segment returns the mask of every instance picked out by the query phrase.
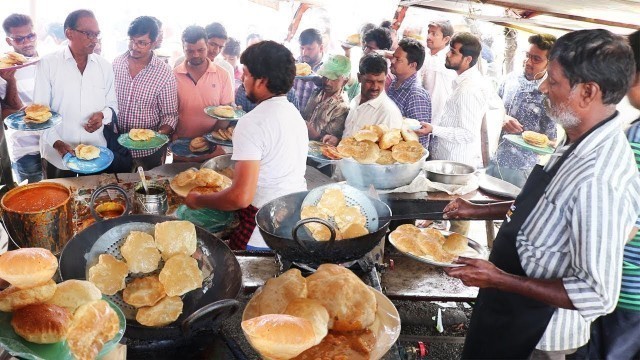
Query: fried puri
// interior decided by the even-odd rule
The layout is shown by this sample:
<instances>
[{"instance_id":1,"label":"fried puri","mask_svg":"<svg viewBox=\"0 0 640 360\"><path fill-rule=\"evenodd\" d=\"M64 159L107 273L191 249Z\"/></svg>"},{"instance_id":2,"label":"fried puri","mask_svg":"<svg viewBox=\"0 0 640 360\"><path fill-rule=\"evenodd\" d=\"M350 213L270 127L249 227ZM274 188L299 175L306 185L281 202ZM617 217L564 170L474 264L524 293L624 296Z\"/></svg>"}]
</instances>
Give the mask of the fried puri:
<instances>
[{"instance_id":1,"label":"fried puri","mask_svg":"<svg viewBox=\"0 0 640 360\"><path fill-rule=\"evenodd\" d=\"M391 165L395 163L396 162L392 155L392 151L388 150L380 150L380 154L377 160L376 161L377 164L382 165Z\"/></svg>"},{"instance_id":2,"label":"fried puri","mask_svg":"<svg viewBox=\"0 0 640 360\"><path fill-rule=\"evenodd\" d=\"M391 129L383 134L379 142L379 147L386 150L390 149L402 141L402 138L400 129Z\"/></svg>"},{"instance_id":3,"label":"fried puri","mask_svg":"<svg viewBox=\"0 0 640 360\"><path fill-rule=\"evenodd\" d=\"M56 285L55 295L46 302L49 303L66 308L72 314L81 306L87 303L101 299L102 294L95 284L89 281L84 280L70 279Z\"/></svg>"},{"instance_id":4,"label":"fried puri","mask_svg":"<svg viewBox=\"0 0 640 360\"><path fill-rule=\"evenodd\" d=\"M324 212L317 206L304 206L301 210L300 219L315 218L320 218L324 220L328 220L328 215ZM316 222L306 223L305 226L309 231L313 233L321 228L326 226Z\"/></svg>"},{"instance_id":5,"label":"fried puri","mask_svg":"<svg viewBox=\"0 0 640 360\"><path fill-rule=\"evenodd\" d=\"M334 216L336 210L346 206L346 199L343 192L340 188L328 188L324 190L324 191L318 203L317 202L317 207L328 216Z\"/></svg>"},{"instance_id":6,"label":"fried puri","mask_svg":"<svg viewBox=\"0 0 640 360\"><path fill-rule=\"evenodd\" d=\"M355 147L352 156L357 162L364 164L372 164L376 162L380 155L380 149L378 145L374 142L367 140L359 141Z\"/></svg>"},{"instance_id":7,"label":"fried puri","mask_svg":"<svg viewBox=\"0 0 640 360\"><path fill-rule=\"evenodd\" d=\"M256 302L260 315L271 314L280 314L286 309L288 302L296 298L302 298L307 297L307 284L306 280L298 269L290 269L278 277L269 279L261 289Z\"/></svg>"},{"instance_id":8,"label":"fried puri","mask_svg":"<svg viewBox=\"0 0 640 360\"><path fill-rule=\"evenodd\" d=\"M16 333L29 342L40 344L53 344L64 340L72 321L72 315L66 308L51 304L34 304L19 309L14 312L11 321L11 325Z\"/></svg>"},{"instance_id":9,"label":"fried puri","mask_svg":"<svg viewBox=\"0 0 640 360\"><path fill-rule=\"evenodd\" d=\"M159 275L159 280L168 296L180 296L192 290L202 287L203 276L196 260L190 256L183 254L176 254L167 260Z\"/></svg>"},{"instance_id":10,"label":"fried puri","mask_svg":"<svg viewBox=\"0 0 640 360\"><path fill-rule=\"evenodd\" d=\"M153 236L147 233L139 231L131 231L120 249L122 255L126 261L130 272L135 273L149 273L155 271L158 267L161 257L160 253L156 247Z\"/></svg>"},{"instance_id":11,"label":"fried puri","mask_svg":"<svg viewBox=\"0 0 640 360\"><path fill-rule=\"evenodd\" d=\"M105 344L115 336L120 329L119 319L117 314L105 300L98 300L79 307L74 315L71 325L67 334L67 343L71 352L76 359L95 359Z\"/></svg>"},{"instance_id":12,"label":"fried puri","mask_svg":"<svg viewBox=\"0 0 640 360\"><path fill-rule=\"evenodd\" d=\"M155 225L155 242L156 246L161 253L163 259L166 260L177 254L183 254L189 256L196 252L197 242L196 230L194 224L188 221L166 221Z\"/></svg>"},{"instance_id":13,"label":"fried puri","mask_svg":"<svg viewBox=\"0 0 640 360\"><path fill-rule=\"evenodd\" d=\"M56 271L58 266L57 258L52 254L50 250L42 248L23 248L6 252L0 256L0 278L19 288L28 288L47 283L52 278Z\"/></svg>"},{"instance_id":14,"label":"fried puri","mask_svg":"<svg viewBox=\"0 0 640 360\"><path fill-rule=\"evenodd\" d=\"M468 239L464 236L460 234L456 233L451 233L446 239L442 245L443 249L447 252L454 255L459 255L468 249Z\"/></svg>"},{"instance_id":15,"label":"fried puri","mask_svg":"<svg viewBox=\"0 0 640 360\"><path fill-rule=\"evenodd\" d=\"M289 302L283 314L285 314L302 318L309 320L313 327L316 340L315 345L321 342L323 338L327 335L328 331L329 316L328 312L320 302L316 300L305 298L296 298Z\"/></svg>"},{"instance_id":16,"label":"fried puri","mask_svg":"<svg viewBox=\"0 0 640 360\"><path fill-rule=\"evenodd\" d=\"M4 290L0 292L0 311L6 312L10 312L29 305L43 303L50 299L55 293L56 289L56 285L54 281L50 279L49 281L44 284L29 288L25 288L21 289L14 286L10 286Z\"/></svg>"},{"instance_id":17,"label":"fried puri","mask_svg":"<svg viewBox=\"0 0 640 360\"><path fill-rule=\"evenodd\" d=\"M185 186L193 182L196 178L196 176L198 172L198 170L191 168L182 172L175 176L173 180L177 186Z\"/></svg>"},{"instance_id":18,"label":"fried puri","mask_svg":"<svg viewBox=\"0 0 640 360\"><path fill-rule=\"evenodd\" d=\"M128 304L137 308L154 305L166 296L164 286L160 282L157 276L150 276L142 278L136 278L127 285L123 292L123 300Z\"/></svg>"},{"instance_id":19,"label":"fried puri","mask_svg":"<svg viewBox=\"0 0 640 360\"><path fill-rule=\"evenodd\" d=\"M335 211L334 220L338 226L339 229L344 233L347 227L352 224L357 224L363 227L366 223L366 217L362 213L358 206L346 206L339 208Z\"/></svg>"},{"instance_id":20,"label":"fried puri","mask_svg":"<svg viewBox=\"0 0 640 360\"><path fill-rule=\"evenodd\" d=\"M152 327L159 327L167 325L177 320L182 312L183 307L183 303L180 297L176 296L168 296L161 300L155 305L138 309L136 316L136 319L140 324Z\"/></svg>"},{"instance_id":21,"label":"fried puri","mask_svg":"<svg viewBox=\"0 0 640 360\"><path fill-rule=\"evenodd\" d=\"M91 145L79 144L74 150L77 158L84 160L91 160L99 157L100 155L100 150L98 147Z\"/></svg>"},{"instance_id":22,"label":"fried puri","mask_svg":"<svg viewBox=\"0 0 640 360\"><path fill-rule=\"evenodd\" d=\"M342 238L344 239L348 239L366 235L369 233L368 229L362 225L357 223L350 223L343 229L341 229Z\"/></svg>"},{"instance_id":23,"label":"fried puri","mask_svg":"<svg viewBox=\"0 0 640 360\"><path fill-rule=\"evenodd\" d=\"M89 269L89 275L88 280L95 284L102 293L106 295L113 295L125 288L125 279L129 272L127 264L125 262L118 260L110 254L100 254L98 263L93 266Z\"/></svg>"},{"instance_id":24,"label":"fried puri","mask_svg":"<svg viewBox=\"0 0 640 360\"><path fill-rule=\"evenodd\" d=\"M313 326L309 320L300 317L282 314L266 314L242 322L241 327L247 339L253 347L264 357L268 359L290 359L295 357L316 344L316 335Z\"/></svg>"},{"instance_id":25,"label":"fried puri","mask_svg":"<svg viewBox=\"0 0 640 360\"><path fill-rule=\"evenodd\" d=\"M392 149L392 155L395 160L401 163L414 163L418 161L422 156L424 152L424 149L421 144L417 141L402 141L396 145Z\"/></svg>"}]
</instances>

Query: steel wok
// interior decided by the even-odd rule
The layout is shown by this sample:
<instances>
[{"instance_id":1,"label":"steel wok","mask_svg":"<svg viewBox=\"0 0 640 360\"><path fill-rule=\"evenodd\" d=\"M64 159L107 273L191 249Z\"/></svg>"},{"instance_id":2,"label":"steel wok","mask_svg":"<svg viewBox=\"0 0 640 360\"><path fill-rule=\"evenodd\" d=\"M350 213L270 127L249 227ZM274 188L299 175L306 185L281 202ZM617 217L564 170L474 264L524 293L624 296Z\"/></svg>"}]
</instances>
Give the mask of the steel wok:
<instances>
[{"instance_id":1,"label":"steel wok","mask_svg":"<svg viewBox=\"0 0 640 360\"><path fill-rule=\"evenodd\" d=\"M196 226L196 230L198 242L196 251L193 256L203 272L203 287L189 292L182 296L184 305L182 314L174 323L158 328L147 327L136 322L130 306L122 301L121 292L110 298L121 307L127 318L126 338L140 340L173 340L189 337L192 332L201 329L217 329L224 320L236 312L241 304L235 299L241 289L242 279L240 266L236 258L226 244L204 229ZM89 267L96 263L100 254L107 253L119 255L119 248L131 230L137 230L153 233L153 228L156 223L177 219L171 217L155 215L128 215L94 223L71 239L66 245L61 253L59 269L62 280L73 279L85 279Z\"/></svg>"},{"instance_id":2,"label":"steel wok","mask_svg":"<svg viewBox=\"0 0 640 360\"><path fill-rule=\"evenodd\" d=\"M306 264L339 263L360 259L374 248L384 237L388 228L391 211L388 205L377 199L370 198L376 209L379 218L377 230L366 235L344 240L316 241L305 230L301 228L303 224L311 221L320 222L324 220L311 218L300 221L301 204L309 191L289 194L271 201L262 206L256 215L256 224L267 245L273 250L287 260ZM332 229L333 237L335 240L335 233Z\"/></svg>"}]
</instances>

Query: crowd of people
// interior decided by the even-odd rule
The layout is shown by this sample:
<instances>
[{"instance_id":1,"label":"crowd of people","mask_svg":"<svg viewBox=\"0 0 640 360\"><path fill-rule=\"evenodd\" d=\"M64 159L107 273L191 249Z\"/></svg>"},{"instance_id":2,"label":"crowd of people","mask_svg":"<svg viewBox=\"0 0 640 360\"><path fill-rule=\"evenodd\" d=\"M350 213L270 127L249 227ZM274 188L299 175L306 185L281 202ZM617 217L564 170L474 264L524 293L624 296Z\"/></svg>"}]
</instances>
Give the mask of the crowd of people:
<instances>
[{"instance_id":1,"label":"crowd of people","mask_svg":"<svg viewBox=\"0 0 640 360\"><path fill-rule=\"evenodd\" d=\"M444 209L449 219L466 219L507 214L488 260L460 258L461 267L446 270L467 285L481 288L464 348L464 358L512 358L561 359L570 354L577 357L622 359L639 356L639 348L634 338L640 328L640 280L640 238L634 237L640 208L640 179L633 153L640 152L638 124L632 125L625 139L615 106L627 93L633 105L640 106L640 42L637 31L628 41L605 30L583 30L569 33L557 39L548 33L531 35L523 67L505 77L496 92L477 67L483 49L481 41L469 32L454 32L450 21L428 21L426 43L412 35L399 38L388 26L367 25L361 29L363 56L358 60L357 78L351 76L351 46L344 45L344 54L326 54L321 31L311 28L299 32L300 57L296 59L284 45L252 36L244 52L220 23L185 28L181 35L184 57L171 65L153 52L162 41L162 23L154 17L142 16L130 22L128 50L110 63L95 52L101 37L99 23L90 9L70 12L63 25L66 41L56 53L40 54L30 17L13 13L2 23L8 44L21 55L41 58L37 65L0 73L0 94L3 118L31 103L45 104L62 116L61 124L41 132L8 131L10 157L19 181L74 176L61 159L79 143L111 147L117 157L108 171L129 171L139 166L149 169L164 163L167 148L128 151L117 147L116 136L135 128L150 129L177 139L192 139L229 125L206 115L205 106L230 105L248 112L238 122L233 134L234 180L228 189L212 194L189 193L185 201L188 206L240 211L240 225L230 239L233 249L268 250L255 225L255 214L262 205L288 193L306 190L305 174L309 139L335 145L369 124L401 129L404 117L419 120L419 142L430 151L430 160L448 160L481 167L481 126L487 110L504 107L506 113L500 135L536 131L559 143L555 154L543 168L534 152L503 142L487 166L487 173L523 188L516 201L479 206L458 198ZM186 158L174 154L173 161L201 161L225 153L221 146L208 154ZM295 63L306 62L316 76L295 77ZM563 127L566 136L558 141L556 123ZM464 222L455 231L466 232Z\"/></svg>"}]
</instances>

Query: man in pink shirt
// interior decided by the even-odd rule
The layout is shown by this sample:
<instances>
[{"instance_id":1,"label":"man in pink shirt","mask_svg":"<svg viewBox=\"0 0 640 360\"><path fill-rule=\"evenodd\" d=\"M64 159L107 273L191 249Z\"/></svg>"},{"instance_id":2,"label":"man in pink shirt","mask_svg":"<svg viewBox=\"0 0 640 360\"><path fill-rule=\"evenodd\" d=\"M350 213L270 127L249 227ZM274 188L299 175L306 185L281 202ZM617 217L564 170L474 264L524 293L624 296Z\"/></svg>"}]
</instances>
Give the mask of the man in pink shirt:
<instances>
[{"instance_id":1,"label":"man in pink shirt","mask_svg":"<svg viewBox=\"0 0 640 360\"><path fill-rule=\"evenodd\" d=\"M228 105L233 102L233 85L227 72L222 68L210 61L207 57L207 36L204 28L197 26L189 26L184 31L182 35L183 50L185 54L185 61L173 69L176 77L178 92L178 105L179 121L173 138L193 138L202 136L220 127L226 127L227 123L221 123L205 114L204 108L208 106ZM222 149L218 148L213 153L196 158L189 158L188 161L199 161L225 153ZM174 161L182 161L187 160L180 157L174 156Z\"/></svg>"}]
</instances>

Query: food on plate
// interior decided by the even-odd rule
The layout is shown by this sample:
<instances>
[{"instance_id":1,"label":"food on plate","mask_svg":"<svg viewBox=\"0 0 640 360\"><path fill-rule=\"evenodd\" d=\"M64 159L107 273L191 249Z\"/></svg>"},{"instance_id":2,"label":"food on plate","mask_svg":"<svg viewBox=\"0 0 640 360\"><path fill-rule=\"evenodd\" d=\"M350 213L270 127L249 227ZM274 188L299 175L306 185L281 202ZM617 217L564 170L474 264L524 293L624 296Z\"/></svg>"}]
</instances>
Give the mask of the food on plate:
<instances>
[{"instance_id":1,"label":"food on plate","mask_svg":"<svg viewBox=\"0 0 640 360\"><path fill-rule=\"evenodd\" d=\"M28 123L42 123L48 121L52 116L52 112L51 114L50 109L47 105L35 104L31 104L25 108L25 114L24 121Z\"/></svg>"},{"instance_id":2,"label":"food on plate","mask_svg":"<svg viewBox=\"0 0 640 360\"><path fill-rule=\"evenodd\" d=\"M419 234L421 234L425 236L431 240L435 241L441 245L445 243L445 238L443 234L439 231L437 229L429 228L425 228L420 231Z\"/></svg>"},{"instance_id":3,"label":"food on plate","mask_svg":"<svg viewBox=\"0 0 640 360\"><path fill-rule=\"evenodd\" d=\"M147 141L155 137L155 133L153 130L147 129L131 129L128 134L129 138L134 141Z\"/></svg>"},{"instance_id":4,"label":"food on plate","mask_svg":"<svg viewBox=\"0 0 640 360\"><path fill-rule=\"evenodd\" d=\"M105 344L115 336L120 329L119 319L117 314L105 300L98 300L93 302L86 304L77 309L70 326L67 336L67 343L71 352L76 359L95 359Z\"/></svg>"},{"instance_id":5,"label":"food on plate","mask_svg":"<svg viewBox=\"0 0 640 360\"><path fill-rule=\"evenodd\" d=\"M377 132L373 130L363 129L355 133L353 137L354 137L356 141L360 142L366 140L368 140L375 143L379 140L379 136Z\"/></svg>"},{"instance_id":6,"label":"food on plate","mask_svg":"<svg viewBox=\"0 0 640 360\"><path fill-rule=\"evenodd\" d=\"M297 63L295 64L296 70L296 76L307 76L311 74L312 73L312 69L310 65L306 63L302 62L304 63Z\"/></svg>"},{"instance_id":7,"label":"food on plate","mask_svg":"<svg viewBox=\"0 0 640 360\"><path fill-rule=\"evenodd\" d=\"M454 233L447 237L442 246L444 250L451 254L458 255L464 252L468 249L468 239L460 234Z\"/></svg>"},{"instance_id":8,"label":"food on plate","mask_svg":"<svg viewBox=\"0 0 640 360\"><path fill-rule=\"evenodd\" d=\"M352 34L347 37L346 42L352 45L356 46L361 44L361 35L358 33L354 33L356 34Z\"/></svg>"},{"instance_id":9,"label":"food on plate","mask_svg":"<svg viewBox=\"0 0 640 360\"><path fill-rule=\"evenodd\" d=\"M307 350L293 359L296 360L338 359L360 360L367 360L371 358L370 354L373 350L376 344L376 335L369 329L360 331L342 332L332 331L323 339L321 343Z\"/></svg>"},{"instance_id":10,"label":"food on plate","mask_svg":"<svg viewBox=\"0 0 640 360\"><path fill-rule=\"evenodd\" d=\"M38 304L30 305L14 311L11 321L11 325L16 333L21 337L30 342L40 344L50 344L62 341L66 338L67 333L72 321L72 315L66 308L51 304L43 304Z\"/></svg>"},{"instance_id":11,"label":"food on plate","mask_svg":"<svg viewBox=\"0 0 640 360\"><path fill-rule=\"evenodd\" d=\"M138 308L148 306L153 306L166 296L164 287L156 275L142 278L137 278L130 282L123 291L123 300L128 304Z\"/></svg>"},{"instance_id":12,"label":"food on plate","mask_svg":"<svg viewBox=\"0 0 640 360\"><path fill-rule=\"evenodd\" d=\"M395 163L395 160L392 155L392 151L390 150L380 150L380 155L376 161L377 164L382 165L391 165Z\"/></svg>"},{"instance_id":13,"label":"food on plate","mask_svg":"<svg viewBox=\"0 0 640 360\"><path fill-rule=\"evenodd\" d=\"M144 307L138 310L136 317L136 321L143 325L153 327L159 327L167 325L177 320L183 309L183 303L181 298L177 296L167 296L154 305L149 307Z\"/></svg>"},{"instance_id":14,"label":"food on plate","mask_svg":"<svg viewBox=\"0 0 640 360\"><path fill-rule=\"evenodd\" d=\"M28 61L28 59L23 55L13 51L11 51L6 53L1 57L0 58L0 69L5 68L11 67L17 65L21 65Z\"/></svg>"},{"instance_id":15,"label":"food on plate","mask_svg":"<svg viewBox=\"0 0 640 360\"><path fill-rule=\"evenodd\" d=\"M167 260L158 277L160 282L164 286L164 290L168 296L180 296L192 290L202 287L203 276L196 260L189 255L178 253Z\"/></svg>"},{"instance_id":16,"label":"food on plate","mask_svg":"<svg viewBox=\"0 0 640 360\"><path fill-rule=\"evenodd\" d=\"M200 186L211 187L217 187L222 185L225 177L212 169L208 168L201 168L197 173L194 181L196 185Z\"/></svg>"},{"instance_id":17,"label":"food on plate","mask_svg":"<svg viewBox=\"0 0 640 360\"><path fill-rule=\"evenodd\" d=\"M155 242L156 246L161 253L163 259L167 260L177 254L183 254L189 256L196 252L197 242L196 230L194 224L188 221L177 221L168 221L155 224Z\"/></svg>"},{"instance_id":18,"label":"food on plate","mask_svg":"<svg viewBox=\"0 0 640 360\"><path fill-rule=\"evenodd\" d=\"M351 224L357 224L363 226L366 224L366 217L362 213L359 206L345 206L340 208L335 211L334 220L337 225L342 232Z\"/></svg>"},{"instance_id":19,"label":"food on plate","mask_svg":"<svg viewBox=\"0 0 640 360\"><path fill-rule=\"evenodd\" d=\"M189 150L193 153L199 153L206 152L210 150L210 147L208 141L203 137L196 137L190 141L189 148Z\"/></svg>"},{"instance_id":20,"label":"food on plate","mask_svg":"<svg viewBox=\"0 0 640 360\"><path fill-rule=\"evenodd\" d=\"M332 160L338 160L342 158L343 157L337 149L336 147L331 145L325 144L320 147L321 153L326 157Z\"/></svg>"},{"instance_id":21,"label":"food on plate","mask_svg":"<svg viewBox=\"0 0 640 360\"><path fill-rule=\"evenodd\" d=\"M100 150L98 147L91 145L80 144L74 149L75 151L76 157L83 160L91 160L99 157L100 155Z\"/></svg>"},{"instance_id":22,"label":"food on plate","mask_svg":"<svg viewBox=\"0 0 640 360\"><path fill-rule=\"evenodd\" d=\"M538 147L545 147L549 144L549 140L547 136L545 134L539 133L532 131L525 131L522 133L522 137L525 142L531 145Z\"/></svg>"},{"instance_id":23,"label":"food on plate","mask_svg":"<svg viewBox=\"0 0 640 360\"><path fill-rule=\"evenodd\" d=\"M368 229L364 226L360 224L356 223L350 223L345 227L340 229L341 233L342 239L349 239L357 237L366 235L369 233Z\"/></svg>"},{"instance_id":24,"label":"food on plate","mask_svg":"<svg viewBox=\"0 0 640 360\"><path fill-rule=\"evenodd\" d=\"M409 253L415 256L422 257L441 263L450 263L460 255L469 250L467 238L457 233L452 233L445 237L440 231L433 229L421 229L408 224L399 227L389 234L389 239L392 244L402 252Z\"/></svg>"},{"instance_id":25,"label":"food on plate","mask_svg":"<svg viewBox=\"0 0 640 360\"><path fill-rule=\"evenodd\" d=\"M218 106L214 108L213 113L214 115L225 118L234 118L235 116L235 110L232 106L226 105L221 105L223 106Z\"/></svg>"},{"instance_id":26,"label":"food on plate","mask_svg":"<svg viewBox=\"0 0 640 360\"><path fill-rule=\"evenodd\" d=\"M219 140L226 141L232 141L235 128L230 126L231 127L229 127L225 129L221 129L215 130L211 132L211 136Z\"/></svg>"},{"instance_id":27,"label":"food on plate","mask_svg":"<svg viewBox=\"0 0 640 360\"><path fill-rule=\"evenodd\" d=\"M59 306L67 309L72 314L81 306L90 302L101 299L102 295L101 291L90 281L71 279L57 284L53 297L46 301L47 303Z\"/></svg>"},{"instance_id":28,"label":"food on plate","mask_svg":"<svg viewBox=\"0 0 640 360\"><path fill-rule=\"evenodd\" d=\"M185 186L187 185L196 179L196 176L198 172L198 170L191 168L176 175L172 181L175 182L176 185L181 186Z\"/></svg>"},{"instance_id":29,"label":"food on plate","mask_svg":"<svg viewBox=\"0 0 640 360\"><path fill-rule=\"evenodd\" d=\"M407 129L402 129L401 131L402 139L405 141L419 141L419 137L418 136L413 130Z\"/></svg>"},{"instance_id":30,"label":"food on plate","mask_svg":"<svg viewBox=\"0 0 640 360\"><path fill-rule=\"evenodd\" d=\"M50 279L44 284L35 286L35 287L21 289L14 286L10 286L4 290L0 292L0 311L6 312L10 312L29 305L43 303L50 299L54 294L56 290L56 283Z\"/></svg>"},{"instance_id":31,"label":"food on plate","mask_svg":"<svg viewBox=\"0 0 640 360\"><path fill-rule=\"evenodd\" d=\"M289 302L284 312L284 314L298 317L309 320L313 327L316 340L314 345L319 344L323 338L327 335L328 331L329 315L327 310L319 301L306 298L296 298Z\"/></svg>"},{"instance_id":32,"label":"food on plate","mask_svg":"<svg viewBox=\"0 0 640 360\"><path fill-rule=\"evenodd\" d=\"M402 233L395 236L393 242L394 246L401 251L406 253L410 253L417 256L423 256L427 254L423 250L419 245L418 241L416 239L417 234L412 235L404 233Z\"/></svg>"},{"instance_id":33,"label":"food on plate","mask_svg":"<svg viewBox=\"0 0 640 360\"><path fill-rule=\"evenodd\" d=\"M380 149L387 150L398 144L402 141L401 130L399 129L392 129L385 133L384 133L379 142Z\"/></svg>"},{"instance_id":34,"label":"food on plate","mask_svg":"<svg viewBox=\"0 0 640 360\"><path fill-rule=\"evenodd\" d=\"M421 233L421 229L411 224L402 224L397 227L394 231L394 232L399 233L404 233L411 234L415 235Z\"/></svg>"},{"instance_id":35,"label":"food on plate","mask_svg":"<svg viewBox=\"0 0 640 360\"><path fill-rule=\"evenodd\" d=\"M355 138L351 137L346 137L341 140L337 147L338 152L344 157L352 157L356 149L356 146L358 142Z\"/></svg>"},{"instance_id":36,"label":"food on plate","mask_svg":"<svg viewBox=\"0 0 640 360\"><path fill-rule=\"evenodd\" d=\"M334 216L336 211L341 208L347 206L346 199L344 194L340 188L336 187L332 187L324 190L316 206L324 213L329 216Z\"/></svg>"},{"instance_id":37,"label":"food on plate","mask_svg":"<svg viewBox=\"0 0 640 360\"><path fill-rule=\"evenodd\" d=\"M423 155L425 150L421 144L417 141L403 141L392 147L392 155L395 160L401 163L414 163L418 161Z\"/></svg>"},{"instance_id":38,"label":"food on plate","mask_svg":"<svg viewBox=\"0 0 640 360\"><path fill-rule=\"evenodd\" d=\"M201 193L219 192L229 187L232 182L230 178L209 168L203 168L199 170L189 169L180 173L173 178L170 183L172 189L180 196L186 196L191 191L195 191ZM208 189L203 189L202 187L210 188Z\"/></svg>"},{"instance_id":39,"label":"food on plate","mask_svg":"<svg viewBox=\"0 0 640 360\"><path fill-rule=\"evenodd\" d=\"M98 258L98 263L89 268L88 274L89 274L88 280L95 284L102 293L106 295L113 295L125 288L125 278L127 277L129 270L127 265L125 262L118 260L113 256L109 254L101 254Z\"/></svg>"},{"instance_id":40,"label":"food on plate","mask_svg":"<svg viewBox=\"0 0 640 360\"><path fill-rule=\"evenodd\" d=\"M278 277L269 279L262 288L260 292L256 294L256 302L258 309L260 315L268 314L281 313L285 310L289 302L297 298L307 298L307 284L306 280L298 269L290 269Z\"/></svg>"},{"instance_id":41,"label":"food on plate","mask_svg":"<svg viewBox=\"0 0 640 360\"><path fill-rule=\"evenodd\" d=\"M149 273L155 271L158 267L161 257L160 253L157 248L153 236L147 233L139 231L131 231L120 249L122 255L126 262L131 273Z\"/></svg>"},{"instance_id":42,"label":"food on plate","mask_svg":"<svg viewBox=\"0 0 640 360\"><path fill-rule=\"evenodd\" d=\"M316 335L312 323L308 320L300 317L282 314L267 314L246 320L241 323L242 329L247 339L250 343L263 357L271 359L290 359L295 357L304 351L316 345Z\"/></svg>"},{"instance_id":43,"label":"food on plate","mask_svg":"<svg viewBox=\"0 0 640 360\"><path fill-rule=\"evenodd\" d=\"M26 288L47 283L53 276L57 270L58 262L56 257L52 254L50 250L42 248L23 248L15 250L8 251L0 256L0 278L19 288Z\"/></svg>"}]
</instances>

